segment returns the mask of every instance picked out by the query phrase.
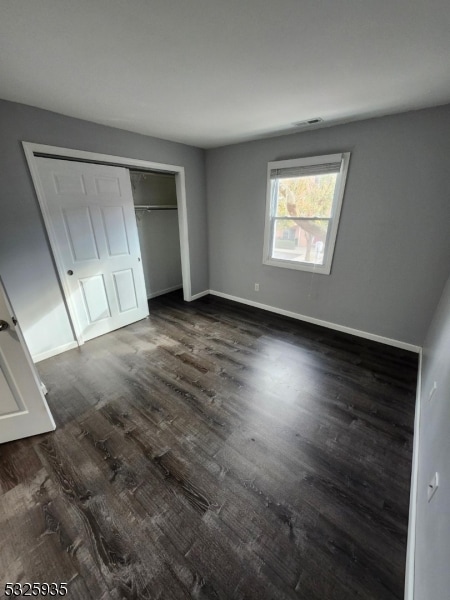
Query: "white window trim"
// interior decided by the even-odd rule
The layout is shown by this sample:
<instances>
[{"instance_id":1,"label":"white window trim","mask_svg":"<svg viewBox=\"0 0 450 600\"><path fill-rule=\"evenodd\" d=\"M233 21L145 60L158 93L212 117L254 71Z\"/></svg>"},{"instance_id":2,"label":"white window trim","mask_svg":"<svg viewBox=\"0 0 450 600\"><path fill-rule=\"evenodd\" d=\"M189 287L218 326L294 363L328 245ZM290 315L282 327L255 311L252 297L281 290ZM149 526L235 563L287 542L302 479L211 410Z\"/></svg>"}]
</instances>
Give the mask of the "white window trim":
<instances>
[{"instance_id":1,"label":"white window trim","mask_svg":"<svg viewBox=\"0 0 450 600\"><path fill-rule=\"evenodd\" d=\"M296 159L269 162L267 172L267 188L265 222L263 264L290 269L312 272L322 274L330 274L335 247L343 199L350 157L350 152L338 153L340 154L325 155ZM309 166L334 162L341 161L341 168L337 178L333 201L331 219L331 225L327 247L327 251L324 264L318 265L273 258L271 256L272 239L271 216L271 180L270 176L271 170L302 166Z\"/></svg>"}]
</instances>

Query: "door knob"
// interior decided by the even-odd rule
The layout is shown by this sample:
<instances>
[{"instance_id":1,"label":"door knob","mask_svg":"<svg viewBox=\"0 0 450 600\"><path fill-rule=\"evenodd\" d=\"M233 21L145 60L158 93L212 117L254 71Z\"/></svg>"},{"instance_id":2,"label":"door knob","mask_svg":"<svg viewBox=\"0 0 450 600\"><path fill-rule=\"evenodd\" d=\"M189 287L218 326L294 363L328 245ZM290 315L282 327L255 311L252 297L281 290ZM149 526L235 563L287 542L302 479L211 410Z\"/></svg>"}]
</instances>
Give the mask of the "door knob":
<instances>
[{"instance_id":1,"label":"door knob","mask_svg":"<svg viewBox=\"0 0 450 600\"><path fill-rule=\"evenodd\" d=\"M0 331L3 331L8 329L9 328L9 324L5 321L4 320L0 320Z\"/></svg>"},{"instance_id":2,"label":"door knob","mask_svg":"<svg viewBox=\"0 0 450 600\"><path fill-rule=\"evenodd\" d=\"M69 276L72 276L73 274L73 270L68 270L67 272Z\"/></svg>"}]
</instances>

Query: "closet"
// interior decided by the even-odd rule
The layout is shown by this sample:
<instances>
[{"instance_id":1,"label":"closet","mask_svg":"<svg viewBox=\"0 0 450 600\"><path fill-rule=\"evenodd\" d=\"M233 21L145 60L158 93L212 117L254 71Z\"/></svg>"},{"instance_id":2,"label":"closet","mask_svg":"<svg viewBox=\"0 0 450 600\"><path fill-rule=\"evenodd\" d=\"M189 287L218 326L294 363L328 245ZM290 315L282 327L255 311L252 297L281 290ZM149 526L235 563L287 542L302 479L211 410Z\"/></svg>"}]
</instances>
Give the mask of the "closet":
<instances>
[{"instance_id":1,"label":"closet","mask_svg":"<svg viewBox=\"0 0 450 600\"><path fill-rule=\"evenodd\" d=\"M148 299L182 288L182 279L179 230L175 174L149 171L142 171L130 169L130 175L141 253L147 295Z\"/></svg>"}]
</instances>

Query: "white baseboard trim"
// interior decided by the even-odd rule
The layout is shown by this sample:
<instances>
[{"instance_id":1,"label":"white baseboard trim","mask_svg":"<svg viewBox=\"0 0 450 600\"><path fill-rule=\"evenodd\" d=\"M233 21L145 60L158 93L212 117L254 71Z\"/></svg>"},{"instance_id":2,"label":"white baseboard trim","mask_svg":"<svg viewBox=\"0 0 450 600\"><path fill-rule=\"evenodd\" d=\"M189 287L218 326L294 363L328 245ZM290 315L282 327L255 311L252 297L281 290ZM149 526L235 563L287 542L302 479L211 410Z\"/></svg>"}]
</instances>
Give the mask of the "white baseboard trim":
<instances>
[{"instance_id":1,"label":"white baseboard trim","mask_svg":"<svg viewBox=\"0 0 450 600\"><path fill-rule=\"evenodd\" d=\"M210 290L206 290L193 295L192 294L190 301L193 301L210 294Z\"/></svg>"},{"instance_id":2,"label":"white baseboard trim","mask_svg":"<svg viewBox=\"0 0 450 600\"><path fill-rule=\"evenodd\" d=\"M374 341L417 353L419 353L421 348L418 346L397 340L359 330L297 313L235 296L213 290L209 290L210 294L247 305L292 318L314 324Z\"/></svg>"},{"instance_id":3,"label":"white baseboard trim","mask_svg":"<svg viewBox=\"0 0 450 600\"><path fill-rule=\"evenodd\" d=\"M422 370L422 351L419 352L419 365L417 387L415 412L413 450L410 493L410 499L407 546L405 581L405 600L413 600L414 596L415 562L416 536L417 506L418 483L419 465L420 439L421 392Z\"/></svg>"},{"instance_id":4,"label":"white baseboard trim","mask_svg":"<svg viewBox=\"0 0 450 600\"><path fill-rule=\"evenodd\" d=\"M183 284L178 284L180 285L173 286L156 292L150 293L152 294L147 295L147 299L152 299L161 295L183 288Z\"/></svg>"},{"instance_id":5,"label":"white baseboard trim","mask_svg":"<svg viewBox=\"0 0 450 600\"><path fill-rule=\"evenodd\" d=\"M73 341L53 349L42 352L37 354L33 354L32 357L33 362L36 363L52 357L64 352L78 347L78 343L75 341Z\"/></svg>"}]
</instances>

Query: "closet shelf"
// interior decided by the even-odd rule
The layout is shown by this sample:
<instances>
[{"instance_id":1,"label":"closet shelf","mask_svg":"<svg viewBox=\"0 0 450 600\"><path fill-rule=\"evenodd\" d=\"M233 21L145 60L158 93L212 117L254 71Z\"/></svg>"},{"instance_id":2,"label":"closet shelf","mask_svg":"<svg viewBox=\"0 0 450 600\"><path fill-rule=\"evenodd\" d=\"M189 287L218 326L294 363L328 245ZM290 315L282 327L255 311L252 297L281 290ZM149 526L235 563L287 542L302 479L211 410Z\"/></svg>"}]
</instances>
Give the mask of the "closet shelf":
<instances>
[{"instance_id":1,"label":"closet shelf","mask_svg":"<svg viewBox=\"0 0 450 600\"><path fill-rule=\"evenodd\" d=\"M134 207L136 211L142 211L161 210L177 210L177 206L171 205L135 205Z\"/></svg>"}]
</instances>

